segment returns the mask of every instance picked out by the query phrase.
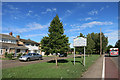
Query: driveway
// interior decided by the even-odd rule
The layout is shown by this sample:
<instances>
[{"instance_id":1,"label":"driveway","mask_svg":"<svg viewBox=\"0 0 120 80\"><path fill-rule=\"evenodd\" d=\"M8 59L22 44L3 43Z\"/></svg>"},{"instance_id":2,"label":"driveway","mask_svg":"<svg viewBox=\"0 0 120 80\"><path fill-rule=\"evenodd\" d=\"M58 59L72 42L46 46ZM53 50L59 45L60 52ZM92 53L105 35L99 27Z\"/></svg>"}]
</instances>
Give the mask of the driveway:
<instances>
[{"instance_id":1,"label":"driveway","mask_svg":"<svg viewBox=\"0 0 120 80\"><path fill-rule=\"evenodd\" d=\"M4 69L5 68L9 68L21 66L25 66L25 65L38 63L45 62L52 60L56 59L54 58L56 57L43 57L43 60L38 60L26 62L22 62L18 60L2 60L2 68ZM66 57L58 57L58 59L64 59L71 58L75 55L69 55ZM75 56L79 56L81 55L77 55Z\"/></svg>"}]
</instances>

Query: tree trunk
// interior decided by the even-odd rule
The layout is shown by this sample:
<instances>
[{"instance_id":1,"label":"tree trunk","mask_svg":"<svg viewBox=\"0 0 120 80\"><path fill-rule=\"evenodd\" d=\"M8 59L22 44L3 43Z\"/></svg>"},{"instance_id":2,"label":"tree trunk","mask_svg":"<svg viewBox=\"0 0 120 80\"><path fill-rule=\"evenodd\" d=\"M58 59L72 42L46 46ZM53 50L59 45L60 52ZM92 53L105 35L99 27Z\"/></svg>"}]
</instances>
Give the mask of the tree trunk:
<instances>
[{"instance_id":1,"label":"tree trunk","mask_svg":"<svg viewBox=\"0 0 120 80\"><path fill-rule=\"evenodd\" d=\"M57 59L57 55L56 58L56 66L58 66Z\"/></svg>"}]
</instances>

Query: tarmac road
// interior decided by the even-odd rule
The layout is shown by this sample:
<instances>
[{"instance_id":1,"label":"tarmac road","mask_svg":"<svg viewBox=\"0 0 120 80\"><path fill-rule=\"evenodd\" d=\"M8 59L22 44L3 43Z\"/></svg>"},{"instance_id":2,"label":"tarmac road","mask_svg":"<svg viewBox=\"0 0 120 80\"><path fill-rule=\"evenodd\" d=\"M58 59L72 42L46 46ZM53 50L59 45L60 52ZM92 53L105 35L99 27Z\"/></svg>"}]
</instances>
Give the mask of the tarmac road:
<instances>
[{"instance_id":1,"label":"tarmac road","mask_svg":"<svg viewBox=\"0 0 120 80\"><path fill-rule=\"evenodd\" d=\"M105 59L105 77L106 79L104 80L108 80L112 78L114 80L118 80L119 76L119 74L118 67L119 69L118 64L119 60L118 62L118 57L112 57L106 56Z\"/></svg>"}]
</instances>

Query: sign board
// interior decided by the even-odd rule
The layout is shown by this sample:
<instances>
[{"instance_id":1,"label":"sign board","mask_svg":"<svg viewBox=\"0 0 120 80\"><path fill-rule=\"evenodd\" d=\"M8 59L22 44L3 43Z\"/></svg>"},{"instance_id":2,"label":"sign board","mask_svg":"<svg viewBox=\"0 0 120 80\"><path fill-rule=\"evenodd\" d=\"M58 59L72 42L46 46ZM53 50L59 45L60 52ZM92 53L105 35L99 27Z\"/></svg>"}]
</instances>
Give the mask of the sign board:
<instances>
[{"instance_id":1,"label":"sign board","mask_svg":"<svg viewBox=\"0 0 120 80\"><path fill-rule=\"evenodd\" d=\"M78 47L87 46L87 39L82 37L76 37L78 38L74 38L73 41L73 45L74 47Z\"/></svg>"}]
</instances>

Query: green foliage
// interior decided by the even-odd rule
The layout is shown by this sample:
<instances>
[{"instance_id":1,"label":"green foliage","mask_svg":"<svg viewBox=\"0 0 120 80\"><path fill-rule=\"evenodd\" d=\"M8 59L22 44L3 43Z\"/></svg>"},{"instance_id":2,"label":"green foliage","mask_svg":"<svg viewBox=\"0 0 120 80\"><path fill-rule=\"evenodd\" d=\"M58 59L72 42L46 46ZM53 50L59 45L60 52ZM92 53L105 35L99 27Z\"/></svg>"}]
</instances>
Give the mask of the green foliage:
<instances>
[{"instance_id":1,"label":"green foliage","mask_svg":"<svg viewBox=\"0 0 120 80\"><path fill-rule=\"evenodd\" d=\"M120 53L120 40L118 40L115 45L116 46L114 47L119 49L119 55Z\"/></svg>"},{"instance_id":2,"label":"green foliage","mask_svg":"<svg viewBox=\"0 0 120 80\"><path fill-rule=\"evenodd\" d=\"M51 22L50 25L48 32L49 32L48 37L44 36L46 37L42 37L44 38L41 40L42 51L45 51L47 53L45 54L53 53L51 54L56 53L61 53L61 54L65 52L69 49L69 45L70 45L68 42L68 36L67 38L65 34L64 36L64 31L62 21L61 23L57 14Z\"/></svg>"},{"instance_id":3,"label":"green foliage","mask_svg":"<svg viewBox=\"0 0 120 80\"><path fill-rule=\"evenodd\" d=\"M22 57L22 53L18 53L17 57L18 59L21 55Z\"/></svg>"},{"instance_id":4,"label":"green foliage","mask_svg":"<svg viewBox=\"0 0 120 80\"><path fill-rule=\"evenodd\" d=\"M115 48L120 48L120 40L118 40L115 45Z\"/></svg>"},{"instance_id":5,"label":"green foliage","mask_svg":"<svg viewBox=\"0 0 120 80\"><path fill-rule=\"evenodd\" d=\"M100 51L100 33L93 33L95 32L91 33L92 34L88 33L87 36L87 40L86 53L92 53L90 54L95 53L99 53ZM107 47L108 41L108 37L104 37L106 36L102 33L102 48L103 52L105 52L107 48L106 45ZM83 47L80 47L76 48L76 51L84 53L82 52L84 52L84 48ZM80 35L77 37L85 37L81 32Z\"/></svg>"},{"instance_id":6,"label":"green foliage","mask_svg":"<svg viewBox=\"0 0 120 80\"><path fill-rule=\"evenodd\" d=\"M8 53L6 51L5 53L5 57L7 57Z\"/></svg>"},{"instance_id":7,"label":"green foliage","mask_svg":"<svg viewBox=\"0 0 120 80\"><path fill-rule=\"evenodd\" d=\"M7 58L12 59L13 58L13 54L11 54L13 53L9 54L8 53Z\"/></svg>"},{"instance_id":8,"label":"green foliage","mask_svg":"<svg viewBox=\"0 0 120 80\"><path fill-rule=\"evenodd\" d=\"M108 54L111 47L112 49L113 47L114 46L111 45L107 46L106 51Z\"/></svg>"},{"instance_id":9,"label":"green foliage","mask_svg":"<svg viewBox=\"0 0 120 80\"><path fill-rule=\"evenodd\" d=\"M92 54L94 50L95 46L95 43L91 37L91 34L88 34L87 37L87 49L86 50L88 54L91 53Z\"/></svg>"}]
</instances>

